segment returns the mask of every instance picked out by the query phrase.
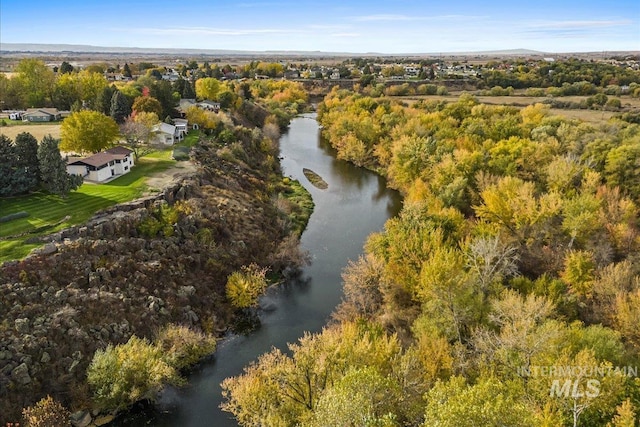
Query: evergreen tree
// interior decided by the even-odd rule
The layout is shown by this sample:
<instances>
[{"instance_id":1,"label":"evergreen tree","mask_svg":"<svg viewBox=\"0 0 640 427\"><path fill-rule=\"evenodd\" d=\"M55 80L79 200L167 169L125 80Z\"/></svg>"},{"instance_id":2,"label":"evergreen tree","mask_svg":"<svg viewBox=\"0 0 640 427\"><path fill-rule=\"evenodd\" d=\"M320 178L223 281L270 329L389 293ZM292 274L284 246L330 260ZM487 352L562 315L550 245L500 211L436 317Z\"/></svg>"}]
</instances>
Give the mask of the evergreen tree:
<instances>
[{"instance_id":1,"label":"evergreen tree","mask_svg":"<svg viewBox=\"0 0 640 427\"><path fill-rule=\"evenodd\" d=\"M185 83L183 90L181 94L183 99L195 99L196 95L194 89L192 85L189 81L185 81L186 85Z\"/></svg>"},{"instance_id":2,"label":"evergreen tree","mask_svg":"<svg viewBox=\"0 0 640 427\"><path fill-rule=\"evenodd\" d=\"M113 94L111 101L111 105L109 115L119 124L124 123L125 119L131 114L131 106L127 97L120 92L121 91L116 90Z\"/></svg>"},{"instance_id":3,"label":"evergreen tree","mask_svg":"<svg viewBox=\"0 0 640 427\"><path fill-rule=\"evenodd\" d=\"M111 111L111 102L113 95L117 90L113 84L104 88L102 92L98 97L97 104L97 110L107 115L109 115Z\"/></svg>"},{"instance_id":4,"label":"evergreen tree","mask_svg":"<svg viewBox=\"0 0 640 427\"><path fill-rule=\"evenodd\" d=\"M15 140L14 147L16 157L17 167L22 169L26 172L28 180L30 181L29 189L34 189L38 184L40 176L39 163L37 154L38 148L38 143L36 138L29 133L24 132L17 135Z\"/></svg>"},{"instance_id":5,"label":"evergreen tree","mask_svg":"<svg viewBox=\"0 0 640 427\"><path fill-rule=\"evenodd\" d=\"M78 175L71 175L66 172L66 161L62 157L58 148L59 140L55 139L50 135L44 137L39 146L37 154L39 160L41 175L41 179L44 186L49 192L60 195L64 197L72 190L76 189L82 184L83 178Z\"/></svg>"},{"instance_id":6,"label":"evergreen tree","mask_svg":"<svg viewBox=\"0 0 640 427\"><path fill-rule=\"evenodd\" d=\"M26 192L34 186L25 168L18 167L18 159L15 148L12 143L11 139L4 135L0 135L0 196L10 196Z\"/></svg>"},{"instance_id":7,"label":"evergreen tree","mask_svg":"<svg viewBox=\"0 0 640 427\"><path fill-rule=\"evenodd\" d=\"M126 77L131 78L132 76L132 74L128 63L125 63L124 67L123 68L123 76Z\"/></svg>"},{"instance_id":8,"label":"evergreen tree","mask_svg":"<svg viewBox=\"0 0 640 427\"><path fill-rule=\"evenodd\" d=\"M59 69L59 73L62 74L70 73L73 72L74 68L71 64L66 61L63 61Z\"/></svg>"}]
</instances>

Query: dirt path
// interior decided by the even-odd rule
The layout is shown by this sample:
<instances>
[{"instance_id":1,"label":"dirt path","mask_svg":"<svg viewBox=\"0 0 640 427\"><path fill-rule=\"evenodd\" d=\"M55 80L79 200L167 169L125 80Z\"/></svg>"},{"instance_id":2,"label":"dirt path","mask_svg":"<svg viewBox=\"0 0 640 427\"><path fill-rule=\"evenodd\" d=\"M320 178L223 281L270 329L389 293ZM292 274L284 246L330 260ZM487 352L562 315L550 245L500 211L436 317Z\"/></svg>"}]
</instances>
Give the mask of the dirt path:
<instances>
[{"instance_id":1,"label":"dirt path","mask_svg":"<svg viewBox=\"0 0 640 427\"><path fill-rule=\"evenodd\" d=\"M194 173L197 168L191 161L181 161L176 163L176 165L162 172L155 174L147 179L146 183L150 189L163 189L180 178L185 175Z\"/></svg>"}]
</instances>

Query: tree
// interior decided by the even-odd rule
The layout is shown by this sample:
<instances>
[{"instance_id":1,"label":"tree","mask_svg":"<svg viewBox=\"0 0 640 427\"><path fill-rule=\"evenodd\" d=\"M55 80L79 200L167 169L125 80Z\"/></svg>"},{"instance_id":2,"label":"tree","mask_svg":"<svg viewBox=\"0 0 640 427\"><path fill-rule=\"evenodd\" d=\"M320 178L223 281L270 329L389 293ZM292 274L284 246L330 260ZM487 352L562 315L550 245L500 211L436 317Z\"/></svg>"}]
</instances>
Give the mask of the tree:
<instances>
[{"instance_id":1,"label":"tree","mask_svg":"<svg viewBox=\"0 0 640 427\"><path fill-rule=\"evenodd\" d=\"M162 114L162 106L159 101L155 98L150 96L140 96L135 99L133 104L132 109L134 113L146 112L150 112L155 113L159 118Z\"/></svg>"},{"instance_id":2,"label":"tree","mask_svg":"<svg viewBox=\"0 0 640 427\"><path fill-rule=\"evenodd\" d=\"M46 106L51 99L55 83L55 76L52 70L47 67L44 62L37 59L24 59L16 66L17 78L21 83L24 89L25 98L27 106L34 107L41 107Z\"/></svg>"},{"instance_id":3,"label":"tree","mask_svg":"<svg viewBox=\"0 0 640 427\"><path fill-rule=\"evenodd\" d=\"M109 115L114 119L116 123L120 124L124 123L125 119L131 114L131 105L128 98L123 94L117 90L113 94L110 103Z\"/></svg>"},{"instance_id":4,"label":"tree","mask_svg":"<svg viewBox=\"0 0 640 427\"><path fill-rule=\"evenodd\" d=\"M87 372L87 381L93 389L96 402L105 409L122 409L140 400L147 398L153 399L166 382L179 383L179 378L175 368L171 366L163 359L162 348L151 344L147 340L132 336L127 343L115 346L109 345L106 349L96 351Z\"/></svg>"},{"instance_id":5,"label":"tree","mask_svg":"<svg viewBox=\"0 0 640 427\"><path fill-rule=\"evenodd\" d=\"M196 95L199 99L208 100L216 100L221 87L220 81L214 78L204 78L196 80Z\"/></svg>"},{"instance_id":6,"label":"tree","mask_svg":"<svg viewBox=\"0 0 640 427\"><path fill-rule=\"evenodd\" d=\"M252 265L243 267L241 271L237 271L231 274L228 278L226 286L226 292L227 296L234 306L240 308L248 308L256 305L259 297L263 294L266 287L266 282L265 278L266 270L260 268L253 263Z\"/></svg>"},{"instance_id":7,"label":"tree","mask_svg":"<svg viewBox=\"0 0 640 427\"><path fill-rule=\"evenodd\" d=\"M133 77L132 76L131 70L129 64L127 63L126 62L123 68L123 76L129 78Z\"/></svg>"},{"instance_id":8,"label":"tree","mask_svg":"<svg viewBox=\"0 0 640 427\"><path fill-rule=\"evenodd\" d=\"M127 144L134 152L136 160L144 154L141 150L142 146L147 145L154 136L153 127L160 121L155 113L141 112L134 117L128 116L122 125L120 125L120 133L125 139Z\"/></svg>"},{"instance_id":9,"label":"tree","mask_svg":"<svg viewBox=\"0 0 640 427\"><path fill-rule=\"evenodd\" d=\"M77 76L79 83L81 100L87 108L95 109L98 99L105 87L108 87L108 83L102 72L100 73L83 70Z\"/></svg>"},{"instance_id":10,"label":"tree","mask_svg":"<svg viewBox=\"0 0 640 427\"><path fill-rule=\"evenodd\" d=\"M29 178L32 178L32 183L29 188L32 188L36 186L40 178L39 162L37 154L38 150L38 143L36 138L29 133L25 132L17 134L14 145L14 149L17 157L16 162L17 167L25 170Z\"/></svg>"},{"instance_id":11,"label":"tree","mask_svg":"<svg viewBox=\"0 0 640 427\"><path fill-rule=\"evenodd\" d=\"M476 385L467 385L465 380L460 377L453 377L447 382L440 382L426 394L427 405L425 415L424 427L433 426L449 427L468 426L501 427L525 427L534 425L533 411L530 404L521 398L522 391L518 388L517 384L504 383L495 378L481 378Z\"/></svg>"},{"instance_id":12,"label":"tree","mask_svg":"<svg viewBox=\"0 0 640 427\"><path fill-rule=\"evenodd\" d=\"M22 159L19 159L17 151L11 140L3 134L0 137L0 196L8 196L25 193L33 188L37 183L37 177L30 176L27 167L22 165Z\"/></svg>"},{"instance_id":13,"label":"tree","mask_svg":"<svg viewBox=\"0 0 640 427\"><path fill-rule=\"evenodd\" d=\"M66 162L60 154L58 146L59 141L49 135L45 136L38 147L38 158L43 186L51 193L60 195L64 197L72 190L74 190L82 184L83 178L78 175L71 175L66 172Z\"/></svg>"},{"instance_id":14,"label":"tree","mask_svg":"<svg viewBox=\"0 0 640 427\"><path fill-rule=\"evenodd\" d=\"M74 67L69 63L67 61L63 61L59 69L59 73L62 74L70 73L74 71Z\"/></svg>"},{"instance_id":15,"label":"tree","mask_svg":"<svg viewBox=\"0 0 640 427\"><path fill-rule=\"evenodd\" d=\"M91 152L96 153L104 149L115 141L119 133L118 125L112 118L96 111L79 111L72 114L64 120L61 126L61 133L62 141L60 145L61 149L68 152L80 152L78 153Z\"/></svg>"},{"instance_id":16,"label":"tree","mask_svg":"<svg viewBox=\"0 0 640 427\"><path fill-rule=\"evenodd\" d=\"M110 85L105 87L100 95L99 95L96 106L97 110L107 115L111 115L111 101L114 94L117 90L114 85ZM130 102L128 98L127 97L127 101Z\"/></svg>"}]
</instances>

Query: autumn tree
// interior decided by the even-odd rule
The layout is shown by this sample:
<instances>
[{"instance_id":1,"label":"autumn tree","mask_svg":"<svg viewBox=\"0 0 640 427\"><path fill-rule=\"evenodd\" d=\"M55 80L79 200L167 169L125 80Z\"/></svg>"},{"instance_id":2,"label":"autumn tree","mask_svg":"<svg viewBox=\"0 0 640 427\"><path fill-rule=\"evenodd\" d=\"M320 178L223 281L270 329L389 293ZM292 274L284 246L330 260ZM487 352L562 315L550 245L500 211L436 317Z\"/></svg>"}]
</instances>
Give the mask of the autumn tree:
<instances>
[{"instance_id":1,"label":"autumn tree","mask_svg":"<svg viewBox=\"0 0 640 427\"><path fill-rule=\"evenodd\" d=\"M136 402L145 398L153 399L156 393L167 383L178 383L179 379L176 369L165 361L162 354L162 348L151 344L147 340L132 336L127 343L114 346L110 345L103 350L96 351L87 371L87 380L94 393L94 399L102 408L110 410L117 409L123 409Z\"/></svg>"},{"instance_id":2,"label":"autumn tree","mask_svg":"<svg viewBox=\"0 0 640 427\"><path fill-rule=\"evenodd\" d=\"M112 118L107 116L100 112L87 110L73 113L67 118L63 122L61 126L61 140L60 149L69 152L75 152L80 153L91 152L96 153L104 149L114 142L118 136L119 132L118 125Z\"/></svg>"},{"instance_id":3,"label":"autumn tree","mask_svg":"<svg viewBox=\"0 0 640 427\"><path fill-rule=\"evenodd\" d=\"M140 96L135 99L131 108L135 114L143 112L155 113L159 118L162 114L162 106L158 100L150 96Z\"/></svg>"},{"instance_id":4,"label":"autumn tree","mask_svg":"<svg viewBox=\"0 0 640 427\"><path fill-rule=\"evenodd\" d=\"M199 99L206 100L216 100L220 89L221 85L220 81L214 78L202 78L197 80L195 85L195 89L196 95Z\"/></svg>"}]
</instances>

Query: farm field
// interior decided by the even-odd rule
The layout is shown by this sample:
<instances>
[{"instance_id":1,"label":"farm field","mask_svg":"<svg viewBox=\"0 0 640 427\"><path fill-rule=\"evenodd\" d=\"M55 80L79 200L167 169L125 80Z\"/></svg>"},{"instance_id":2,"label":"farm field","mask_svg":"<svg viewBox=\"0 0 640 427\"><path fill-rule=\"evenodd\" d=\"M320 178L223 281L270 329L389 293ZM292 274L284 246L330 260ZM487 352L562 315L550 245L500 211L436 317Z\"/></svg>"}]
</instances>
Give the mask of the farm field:
<instances>
[{"instance_id":1,"label":"farm field","mask_svg":"<svg viewBox=\"0 0 640 427\"><path fill-rule=\"evenodd\" d=\"M0 134L5 135L14 141L17 135L23 132L27 132L31 134L40 142L46 135L50 135L55 138L60 138L60 122L55 124L24 124L5 126L0 127Z\"/></svg>"}]
</instances>

